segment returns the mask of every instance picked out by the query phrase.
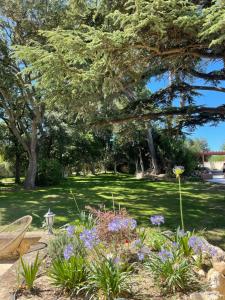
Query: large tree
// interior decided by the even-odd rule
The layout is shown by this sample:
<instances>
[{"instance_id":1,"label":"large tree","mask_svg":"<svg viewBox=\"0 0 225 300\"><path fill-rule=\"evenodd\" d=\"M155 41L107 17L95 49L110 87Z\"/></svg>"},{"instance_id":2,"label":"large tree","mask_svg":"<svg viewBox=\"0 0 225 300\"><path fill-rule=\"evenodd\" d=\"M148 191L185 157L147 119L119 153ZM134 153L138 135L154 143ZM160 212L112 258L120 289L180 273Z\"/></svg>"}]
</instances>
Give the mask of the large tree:
<instances>
[{"instance_id":1,"label":"large tree","mask_svg":"<svg viewBox=\"0 0 225 300\"><path fill-rule=\"evenodd\" d=\"M17 55L26 60L29 65L28 71L32 70L37 77L36 81L38 88L45 90L51 102L58 101L67 105L71 104L82 113L94 111L101 120L98 124L117 123L132 120L165 120L165 116L180 116L176 121L177 126L192 126L225 119L225 106L215 107L197 106L195 100L200 92L205 90L225 93L225 88L220 85L221 81L225 79L224 59L225 45L225 35L223 21L225 14L225 0L220 1L150 0L105 1L70 0L68 6L66 20L53 30L41 31L40 35L45 39L45 43L31 42L29 46L17 47ZM141 100L131 101L131 97L135 99L134 87L144 80L148 81L155 76L168 76L172 77L169 85L146 98ZM216 60L220 60L222 65L221 70L206 72L205 65ZM178 97L182 98L182 104L179 108L170 101ZM119 102L123 98L123 105L115 112L111 106ZM200 85L193 83L196 78L204 79L204 84ZM110 104L102 115L102 108L106 103Z\"/></svg>"},{"instance_id":2,"label":"large tree","mask_svg":"<svg viewBox=\"0 0 225 300\"><path fill-rule=\"evenodd\" d=\"M49 29L57 25L61 15L63 12L61 8L60 1L46 1L44 4L27 1L22 1L9 0L1 1L0 36L0 107L1 117L5 122L19 143L27 154L28 164L25 181L25 188L34 188L37 169L37 151L38 137L40 134L42 125L46 99L43 93L35 88L35 79L29 71L24 76L21 72L27 65L25 60L15 58L14 53L14 45L26 45L32 39L36 39L40 41L37 34L38 30L42 28Z\"/></svg>"}]
</instances>

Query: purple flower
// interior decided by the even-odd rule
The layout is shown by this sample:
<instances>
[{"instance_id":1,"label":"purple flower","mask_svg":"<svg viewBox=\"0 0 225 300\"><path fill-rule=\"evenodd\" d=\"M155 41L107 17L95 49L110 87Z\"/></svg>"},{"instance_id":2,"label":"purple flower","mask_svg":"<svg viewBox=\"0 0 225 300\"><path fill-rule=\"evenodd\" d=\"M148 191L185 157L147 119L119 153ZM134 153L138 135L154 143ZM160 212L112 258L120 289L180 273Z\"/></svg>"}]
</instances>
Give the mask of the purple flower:
<instances>
[{"instance_id":1,"label":"purple flower","mask_svg":"<svg viewBox=\"0 0 225 300\"><path fill-rule=\"evenodd\" d=\"M210 246L208 251L211 256L216 256L218 253L216 248L212 246Z\"/></svg>"},{"instance_id":2,"label":"purple flower","mask_svg":"<svg viewBox=\"0 0 225 300\"><path fill-rule=\"evenodd\" d=\"M96 228L94 228L90 230L86 230L86 229L80 234L80 238L83 242L86 248L91 249L99 243L99 240Z\"/></svg>"},{"instance_id":3,"label":"purple flower","mask_svg":"<svg viewBox=\"0 0 225 300\"><path fill-rule=\"evenodd\" d=\"M134 219L129 219L128 225L132 231L133 230L137 227L137 221Z\"/></svg>"},{"instance_id":4,"label":"purple flower","mask_svg":"<svg viewBox=\"0 0 225 300\"><path fill-rule=\"evenodd\" d=\"M199 254L203 251L206 250L206 244L202 238L196 236L192 236L192 238L191 236L188 242L189 247L191 247L195 254Z\"/></svg>"},{"instance_id":5,"label":"purple flower","mask_svg":"<svg viewBox=\"0 0 225 300\"><path fill-rule=\"evenodd\" d=\"M74 233L75 229L75 228L76 227L71 225L66 228L67 234L70 238Z\"/></svg>"},{"instance_id":6,"label":"purple flower","mask_svg":"<svg viewBox=\"0 0 225 300\"><path fill-rule=\"evenodd\" d=\"M108 230L113 232L117 232L121 230L126 229L134 230L136 228L137 224L136 220L134 219L126 218L126 219L118 217L115 217L108 225Z\"/></svg>"},{"instance_id":7,"label":"purple flower","mask_svg":"<svg viewBox=\"0 0 225 300\"><path fill-rule=\"evenodd\" d=\"M117 264L116 265L120 263L120 261L121 261L119 257L115 257L113 261L115 263L113 264Z\"/></svg>"},{"instance_id":8,"label":"purple flower","mask_svg":"<svg viewBox=\"0 0 225 300\"><path fill-rule=\"evenodd\" d=\"M121 230L121 220L118 218L114 218L108 225L108 230L113 232L117 232L117 231Z\"/></svg>"},{"instance_id":9,"label":"purple flower","mask_svg":"<svg viewBox=\"0 0 225 300\"><path fill-rule=\"evenodd\" d=\"M137 254L139 261L143 261L145 257L145 254L144 253L140 251L140 252L137 253Z\"/></svg>"},{"instance_id":10,"label":"purple flower","mask_svg":"<svg viewBox=\"0 0 225 300\"><path fill-rule=\"evenodd\" d=\"M132 243L132 247L134 248L138 247L136 248L140 248L142 245L142 243L140 239L136 239L138 240L134 240Z\"/></svg>"},{"instance_id":11,"label":"purple flower","mask_svg":"<svg viewBox=\"0 0 225 300\"><path fill-rule=\"evenodd\" d=\"M185 232L182 228L180 231L180 228L177 232L178 237L182 237L186 236L187 232L186 234Z\"/></svg>"},{"instance_id":12,"label":"purple flower","mask_svg":"<svg viewBox=\"0 0 225 300\"><path fill-rule=\"evenodd\" d=\"M173 248L178 248L178 246L179 246L177 242L173 242L172 245Z\"/></svg>"},{"instance_id":13,"label":"purple flower","mask_svg":"<svg viewBox=\"0 0 225 300\"><path fill-rule=\"evenodd\" d=\"M68 244L65 249L64 252L64 258L67 260L71 259L70 258L73 254L74 248L73 250L73 245L72 244Z\"/></svg>"},{"instance_id":14,"label":"purple flower","mask_svg":"<svg viewBox=\"0 0 225 300\"><path fill-rule=\"evenodd\" d=\"M162 224L163 222L164 224L164 217L161 215L156 215L151 217L150 216L150 220L153 225L158 225L158 226Z\"/></svg>"},{"instance_id":15,"label":"purple flower","mask_svg":"<svg viewBox=\"0 0 225 300\"><path fill-rule=\"evenodd\" d=\"M162 262L165 262L170 259L173 258L173 254L171 252L164 249L162 249L158 254L160 259L161 259Z\"/></svg>"}]
</instances>

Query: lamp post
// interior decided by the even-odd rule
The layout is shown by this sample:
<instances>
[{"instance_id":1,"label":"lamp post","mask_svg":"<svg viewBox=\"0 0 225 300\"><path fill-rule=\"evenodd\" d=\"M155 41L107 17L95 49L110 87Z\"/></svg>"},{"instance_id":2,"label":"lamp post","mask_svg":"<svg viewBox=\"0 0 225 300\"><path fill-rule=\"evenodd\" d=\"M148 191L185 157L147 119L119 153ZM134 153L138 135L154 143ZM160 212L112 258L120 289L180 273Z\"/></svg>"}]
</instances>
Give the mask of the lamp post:
<instances>
[{"instance_id":1,"label":"lamp post","mask_svg":"<svg viewBox=\"0 0 225 300\"><path fill-rule=\"evenodd\" d=\"M52 230L54 222L55 214L49 210L51 209L49 208L48 212L44 215L47 227L48 227L48 234L51 235L53 234L53 230Z\"/></svg>"}]
</instances>

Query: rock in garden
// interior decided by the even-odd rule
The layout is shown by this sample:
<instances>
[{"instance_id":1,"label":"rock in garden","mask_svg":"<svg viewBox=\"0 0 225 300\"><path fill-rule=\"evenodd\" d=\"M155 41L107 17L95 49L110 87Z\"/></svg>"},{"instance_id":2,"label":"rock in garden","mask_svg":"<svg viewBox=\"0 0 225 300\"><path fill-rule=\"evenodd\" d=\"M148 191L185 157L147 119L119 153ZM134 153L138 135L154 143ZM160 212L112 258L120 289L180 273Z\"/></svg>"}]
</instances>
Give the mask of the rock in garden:
<instances>
[{"instance_id":1,"label":"rock in garden","mask_svg":"<svg viewBox=\"0 0 225 300\"><path fill-rule=\"evenodd\" d=\"M225 298L218 292L213 292L207 291L209 292L196 292L190 295L190 300L222 300Z\"/></svg>"},{"instance_id":2,"label":"rock in garden","mask_svg":"<svg viewBox=\"0 0 225 300\"><path fill-rule=\"evenodd\" d=\"M214 270L219 271L217 272L224 274L225 276L225 261L214 261L212 262L213 268Z\"/></svg>"},{"instance_id":3,"label":"rock in garden","mask_svg":"<svg viewBox=\"0 0 225 300\"><path fill-rule=\"evenodd\" d=\"M224 300L225 300L225 278L223 274L213 269L210 269L207 275L207 276L209 287L212 291L216 291L220 293L223 297L224 298L220 298Z\"/></svg>"}]
</instances>

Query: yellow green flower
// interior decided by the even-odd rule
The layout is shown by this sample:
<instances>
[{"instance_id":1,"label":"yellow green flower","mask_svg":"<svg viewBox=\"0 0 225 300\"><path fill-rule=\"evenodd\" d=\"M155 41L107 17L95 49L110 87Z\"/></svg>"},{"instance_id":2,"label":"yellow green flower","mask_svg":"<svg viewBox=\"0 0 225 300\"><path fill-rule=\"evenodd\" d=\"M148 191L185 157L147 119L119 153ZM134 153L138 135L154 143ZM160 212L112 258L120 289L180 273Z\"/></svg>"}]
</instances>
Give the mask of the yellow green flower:
<instances>
[{"instance_id":1,"label":"yellow green flower","mask_svg":"<svg viewBox=\"0 0 225 300\"><path fill-rule=\"evenodd\" d=\"M173 168L173 172L176 176L177 177L178 177L182 174L184 173L184 167L182 166L176 166Z\"/></svg>"}]
</instances>

